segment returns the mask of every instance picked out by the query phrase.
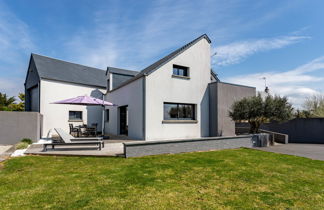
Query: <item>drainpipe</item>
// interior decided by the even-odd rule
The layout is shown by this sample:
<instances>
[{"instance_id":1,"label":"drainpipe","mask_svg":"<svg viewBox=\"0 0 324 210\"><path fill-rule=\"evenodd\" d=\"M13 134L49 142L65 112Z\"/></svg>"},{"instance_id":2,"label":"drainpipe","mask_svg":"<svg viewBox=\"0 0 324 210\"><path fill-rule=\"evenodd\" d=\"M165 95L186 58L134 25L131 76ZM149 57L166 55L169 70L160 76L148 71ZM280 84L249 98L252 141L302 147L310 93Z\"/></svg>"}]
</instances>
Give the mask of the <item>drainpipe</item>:
<instances>
[{"instance_id":1,"label":"drainpipe","mask_svg":"<svg viewBox=\"0 0 324 210\"><path fill-rule=\"evenodd\" d=\"M102 135L104 138L105 124L105 107L106 106L102 105L103 110L102 111ZM104 94L102 94L102 99L104 102Z\"/></svg>"}]
</instances>

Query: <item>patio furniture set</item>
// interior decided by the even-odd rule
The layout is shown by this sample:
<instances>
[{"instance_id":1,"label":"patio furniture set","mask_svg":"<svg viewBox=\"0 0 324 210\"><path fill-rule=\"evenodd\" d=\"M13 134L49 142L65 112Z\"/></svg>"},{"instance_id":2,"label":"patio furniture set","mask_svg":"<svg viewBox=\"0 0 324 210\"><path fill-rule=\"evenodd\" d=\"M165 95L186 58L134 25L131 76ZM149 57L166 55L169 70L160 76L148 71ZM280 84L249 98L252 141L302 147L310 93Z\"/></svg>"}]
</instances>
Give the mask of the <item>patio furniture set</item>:
<instances>
[{"instance_id":1,"label":"patio furniture set","mask_svg":"<svg viewBox=\"0 0 324 210\"><path fill-rule=\"evenodd\" d=\"M74 126L71 122L69 125L70 131L70 135L77 136L77 137L84 136L97 136L98 132L97 133L97 128L98 124L96 123L91 124L91 126L90 127L85 124L77 126Z\"/></svg>"},{"instance_id":2,"label":"patio furniture set","mask_svg":"<svg viewBox=\"0 0 324 210\"><path fill-rule=\"evenodd\" d=\"M47 151L48 145L54 150L56 146L67 146L94 145L100 151L104 146L103 137L97 137L97 123L93 123L89 128L87 125L73 126L73 124L69 124L70 131L68 135L62 128L54 128L54 129L60 137L59 141L52 139L52 143L47 143L43 144L43 151ZM104 116L105 106L116 106L115 104L96 98L84 95L86 96L80 96L59 101L51 103L54 104L81 105L84 106L99 106L103 107L102 124L102 129L101 134L104 134ZM77 138L71 135L76 133ZM79 137L81 136L87 136L85 137ZM95 137L88 137L93 136ZM65 148L68 149L70 148Z\"/></svg>"}]
</instances>

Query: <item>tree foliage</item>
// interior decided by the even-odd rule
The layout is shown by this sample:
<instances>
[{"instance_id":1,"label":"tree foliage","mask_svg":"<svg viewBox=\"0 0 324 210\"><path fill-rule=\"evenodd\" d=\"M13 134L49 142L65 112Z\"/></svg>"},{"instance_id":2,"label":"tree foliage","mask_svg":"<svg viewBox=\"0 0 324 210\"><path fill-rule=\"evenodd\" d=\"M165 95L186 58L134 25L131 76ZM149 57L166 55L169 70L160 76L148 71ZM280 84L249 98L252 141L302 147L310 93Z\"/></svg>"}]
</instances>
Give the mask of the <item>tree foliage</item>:
<instances>
[{"instance_id":1,"label":"tree foliage","mask_svg":"<svg viewBox=\"0 0 324 210\"><path fill-rule=\"evenodd\" d=\"M273 96L270 95L264 98L263 99L259 93L258 96L255 96L247 98L243 98L242 100L234 102L229 112L229 116L235 121L247 121L250 125L250 133L257 133L261 124L266 122L275 120L276 121L283 121L291 119L293 111L292 105L288 101L287 97Z\"/></svg>"},{"instance_id":2,"label":"tree foliage","mask_svg":"<svg viewBox=\"0 0 324 210\"><path fill-rule=\"evenodd\" d=\"M298 108L294 114L295 118L312 118L312 115L310 111L304 110L300 110Z\"/></svg>"},{"instance_id":3,"label":"tree foliage","mask_svg":"<svg viewBox=\"0 0 324 210\"><path fill-rule=\"evenodd\" d=\"M23 93L19 93L18 98L21 100L17 103L15 103L16 101L15 97L9 97L5 94L0 93L0 111L24 111L25 103L25 95Z\"/></svg>"},{"instance_id":4,"label":"tree foliage","mask_svg":"<svg viewBox=\"0 0 324 210\"><path fill-rule=\"evenodd\" d=\"M324 117L324 95L313 95L313 96L306 99L304 103L304 107L306 113L307 111L309 114L308 118L309 117Z\"/></svg>"}]
</instances>

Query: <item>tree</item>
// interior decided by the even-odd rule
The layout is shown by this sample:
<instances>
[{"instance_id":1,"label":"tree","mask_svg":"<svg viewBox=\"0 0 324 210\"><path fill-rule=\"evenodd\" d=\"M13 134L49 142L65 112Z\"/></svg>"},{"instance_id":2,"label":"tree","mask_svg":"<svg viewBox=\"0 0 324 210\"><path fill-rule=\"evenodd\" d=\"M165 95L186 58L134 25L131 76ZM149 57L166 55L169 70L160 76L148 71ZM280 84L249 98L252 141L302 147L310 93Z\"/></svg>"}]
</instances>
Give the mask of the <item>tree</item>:
<instances>
[{"instance_id":1,"label":"tree","mask_svg":"<svg viewBox=\"0 0 324 210\"><path fill-rule=\"evenodd\" d=\"M294 117L297 118L311 118L312 116L311 112L306 110L300 110L298 108L294 114Z\"/></svg>"},{"instance_id":2,"label":"tree","mask_svg":"<svg viewBox=\"0 0 324 210\"><path fill-rule=\"evenodd\" d=\"M303 105L305 110L310 113L310 117L324 117L324 95L313 95L305 100L304 105Z\"/></svg>"},{"instance_id":3,"label":"tree","mask_svg":"<svg viewBox=\"0 0 324 210\"><path fill-rule=\"evenodd\" d=\"M0 111L4 111L8 110L8 106L9 106L15 102L15 98L13 97L7 98L9 97L5 94L0 93Z\"/></svg>"},{"instance_id":4,"label":"tree","mask_svg":"<svg viewBox=\"0 0 324 210\"><path fill-rule=\"evenodd\" d=\"M273 96L269 95L263 99L259 93L258 96L255 96L247 98L243 98L242 100L234 102L229 112L229 116L235 121L247 121L250 125L250 133L257 133L260 127L263 123L275 120L276 121L283 121L291 119L293 111L292 105L288 101L287 97Z\"/></svg>"},{"instance_id":5,"label":"tree","mask_svg":"<svg viewBox=\"0 0 324 210\"><path fill-rule=\"evenodd\" d=\"M16 100L15 97L13 97L7 98L9 97L5 94L0 93L0 111L24 111L25 103L25 94L21 93L19 93L18 97L20 100L20 102L19 103L15 103Z\"/></svg>"}]
</instances>

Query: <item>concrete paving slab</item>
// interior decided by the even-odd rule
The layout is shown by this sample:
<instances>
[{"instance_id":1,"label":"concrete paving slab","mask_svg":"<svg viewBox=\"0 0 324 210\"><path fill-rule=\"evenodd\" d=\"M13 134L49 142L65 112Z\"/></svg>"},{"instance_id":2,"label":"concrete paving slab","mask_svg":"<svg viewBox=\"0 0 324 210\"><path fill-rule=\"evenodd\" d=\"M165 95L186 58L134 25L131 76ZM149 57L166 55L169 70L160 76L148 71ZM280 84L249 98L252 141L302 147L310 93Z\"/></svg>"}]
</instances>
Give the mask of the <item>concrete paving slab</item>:
<instances>
[{"instance_id":1,"label":"concrete paving slab","mask_svg":"<svg viewBox=\"0 0 324 210\"><path fill-rule=\"evenodd\" d=\"M0 155L4 153L12 147L12 145L0 145Z\"/></svg>"},{"instance_id":2,"label":"concrete paving slab","mask_svg":"<svg viewBox=\"0 0 324 210\"><path fill-rule=\"evenodd\" d=\"M97 150L97 147L87 146L77 145L79 146L63 146L65 145L55 147L55 150L50 149L50 146L47 151L43 151L43 145L41 144L33 144L29 147L25 153L27 155L55 155L60 156L58 155L65 156L123 156L124 154L124 149L123 142L134 142L131 140L105 140L105 147L101 150Z\"/></svg>"},{"instance_id":3,"label":"concrete paving slab","mask_svg":"<svg viewBox=\"0 0 324 210\"><path fill-rule=\"evenodd\" d=\"M5 160L9 157L10 157L11 153L15 150L14 149L13 145L0 145L0 162L4 161Z\"/></svg>"},{"instance_id":4,"label":"concrete paving slab","mask_svg":"<svg viewBox=\"0 0 324 210\"><path fill-rule=\"evenodd\" d=\"M324 162L324 144L304 144L288 143L290 144L285 144L267 147L254 148L256 149L264 151L279 153L284 154L299 156L308 158L316 160L323 160Z\"/></svg>"}]
</instances>

